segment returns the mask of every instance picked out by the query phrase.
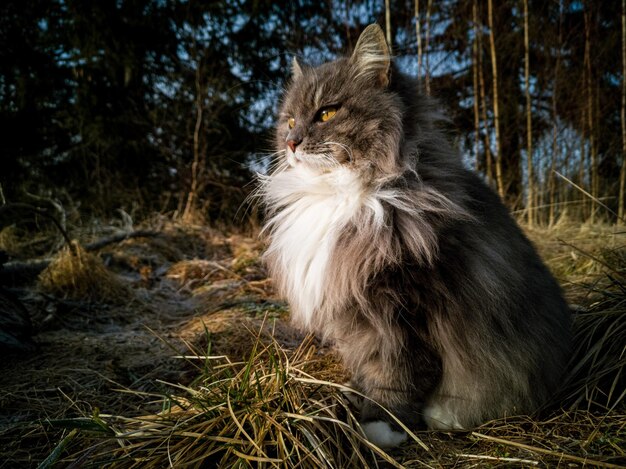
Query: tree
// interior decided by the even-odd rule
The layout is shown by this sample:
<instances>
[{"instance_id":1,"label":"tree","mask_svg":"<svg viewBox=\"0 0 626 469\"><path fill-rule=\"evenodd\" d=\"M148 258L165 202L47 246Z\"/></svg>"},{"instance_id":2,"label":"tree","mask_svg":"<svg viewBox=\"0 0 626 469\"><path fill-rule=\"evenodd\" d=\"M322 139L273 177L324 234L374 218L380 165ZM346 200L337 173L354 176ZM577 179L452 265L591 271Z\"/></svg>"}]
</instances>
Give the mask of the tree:
<instances>
[{"instance_id":1,"label":"tree","mask_svg":"<svg viewBox=\"0 0 626 469\"><path fill-rule=\"evenodd\" d=\"M498 80L498 73L497 56L495 42L495 30L493 18L493 7L492 0L488 0L488 14L490 34L489 32L492 71L493 107L494 123L496 147L496 177L498 192L503 200L505 196L502 168L503 155L500 130L500 112L498 92L499 87Z\"/></svg>"},{"instance_id":2,"label":"tree","mask_svg":"<svg viewBox=\"0 0 626 469\"><path fill-rule=\"evenodd\" d=\"M230 0L208 3L149 0L104 1L86 4L72 0L36 0L27 3L8 0L1 5L0 36L6 46L0 52L0 118L4 132L1 181L6 197L13 200L23 192L51 191L102 211L134 202L151 209L208 214L211 219L231 219L245 193L250 161L270 147L274 113L292 56L303 54L315 64L332 58L355 40L365 24L373 21L386 22L397 55L417 54L417 72L424 80L424 90L443 101L452 115L461 150L474 155L476 165L512 209L526 205L529 221L540 220L541 200L549 199L548 221L554 222L571 189L553 179L557 170L623 215L625 177L625 105L614 97L624 95L623 8L618 2L513 0L484 2L453 0L407 2L407 8L395 8L391 2L346 3L299 0L286 6L265 0ZM527 180L523 177L522 158L525 150ZM415 74L414 65L404 69Z\"/></svg>"},{"instance_id":3,"label":"tree","mask_svg":"<svg viewBox=\"0 0 626 469\"><path fill-rule=\"evenodd\" d=\"M624 222L624 188L626 185L626 0L622 0L622 103L621 112L622 134L622 164L619 177L619 198L617 215L620 221Z\"/></svg>"},{"instance_id":4,"label":"tree","mask_svg":"<svg viewBox=\"0 0 626 469\"><path fill-rule=\"evenodd\" d=\"M526 203L527 217L527 224L532 227L534 220L534 212L533 207L535 194L534 187L534 179L532 158L533 154L532 149L532 104L530 92L529 36L528 17L528 0L523 0L524 20L524 80L526 103L527 142L526 155L527 153L527 199Z\"/></svg>"}]
</instances>

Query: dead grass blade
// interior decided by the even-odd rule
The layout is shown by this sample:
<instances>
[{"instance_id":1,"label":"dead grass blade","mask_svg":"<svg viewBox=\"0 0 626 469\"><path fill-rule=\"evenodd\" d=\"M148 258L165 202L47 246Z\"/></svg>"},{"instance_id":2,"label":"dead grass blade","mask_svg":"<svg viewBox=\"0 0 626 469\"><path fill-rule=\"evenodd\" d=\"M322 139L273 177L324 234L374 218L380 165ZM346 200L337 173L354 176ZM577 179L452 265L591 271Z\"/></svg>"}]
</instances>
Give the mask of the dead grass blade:
<instances>
[{"instance_id":1,"label":"dead grass blade","mask_svg":"<svg viewBox=\"0 0 626 469\"><path fill-rule=\"evenodd\" d=\"M622 222L625 222L625 220L619 217L618 214L600 200L591 194L562 174L558 171L554 171L556 175L564 180L582 193L586 196L590 198L592 201L606 209L609 213L613 214L616 218Z\"/></svg>"},{"instance_id":2,"label":"dead grass blade","mask_svg":"<svg viewBox=\"0 0 626 469\"><path fill-rule=\"evenodd\" d=\"M476 432L472 432L472 435L478 438L493 441L504 445L516 447L536 453L547 454L559 460L565 459L592 466L616 469L622 469L625 467L620 464L616 464L595 460L591 458L581 457L561 452L557 452L534 446L501 438L486 435Z\"/></svg>"}]
</instances>

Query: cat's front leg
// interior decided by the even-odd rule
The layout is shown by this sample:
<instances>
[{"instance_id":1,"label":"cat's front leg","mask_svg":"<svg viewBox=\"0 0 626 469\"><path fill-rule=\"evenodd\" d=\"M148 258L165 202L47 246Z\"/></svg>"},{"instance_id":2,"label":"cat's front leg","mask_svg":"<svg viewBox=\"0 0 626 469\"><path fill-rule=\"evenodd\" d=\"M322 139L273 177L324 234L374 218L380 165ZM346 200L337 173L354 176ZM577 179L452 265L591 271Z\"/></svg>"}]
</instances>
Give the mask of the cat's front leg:
<instances>
[{"instance_id":1,"label":"cat's front leg","mask_svg":"<svg viewBox=\"0 0 626 469\"><path fill-rule=\"evenodd\" d=\"M360 410L360 421L367 438L372 442L381 447L397 446L407 439L407 435L395 419L399 420L406 426L415 428L423 423L422 414L424 403L437 386L441 378L441 362L437 354L420 339L412 337L400 343L382 335L377 342L379 349L375 350L360 364L353 377L354 387L368 397L363 400Z\"/></svg>"},{"instance_id":2,"label":"cat's front leg","mask_svg":"<svg viewBox=\"0 0 626 469\"><path fill-rule=\"evenodd\" d=\"M397 446L407 440L407 434L389 413L389 412L405 424L411 425L411 422L419 419L419 407L411 402L410 393L397 390L391 391L387 389L382 392L378 392L370 389L368 399L364 399L361 409L360 418L360 422L367 439L381 448ZM390 398L393 393L393 400L397 403L394 405L384 402L385 397Z\"/></svg>"}]
</instances>

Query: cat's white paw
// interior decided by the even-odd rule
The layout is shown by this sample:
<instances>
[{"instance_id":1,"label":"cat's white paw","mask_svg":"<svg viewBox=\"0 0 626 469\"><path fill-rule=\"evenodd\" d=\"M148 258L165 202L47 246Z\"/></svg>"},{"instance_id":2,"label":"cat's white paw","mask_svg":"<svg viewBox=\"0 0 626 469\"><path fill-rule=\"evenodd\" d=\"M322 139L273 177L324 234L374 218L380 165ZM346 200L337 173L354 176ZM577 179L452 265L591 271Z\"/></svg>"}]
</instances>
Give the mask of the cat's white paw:
<instances>
[{"instance_id":1,"label":"cat's white paw","mask_svg":"<svg viewBox=\"0 0 626 469\"><path fill-rule=\"evenodd\" d=\"M448 409L438 404L432 404L424 408L423 413L423 417L429 429L434 430L462 430L463 428L455 414L454 414Z\"/></svg>"},{"instance_id":2,"label":"cat's white paw","mask_svg":"<svg viewBox=\"0 0 626 469\"><path fill-rule=\"evenodd\" d=\"M361 426L368 440L381 448L387 448L397 446L407 440L407 434L403 431L399 432L392 429L390 424L384 421L373 421L362 424Z\"/></svg>"}]
</instances>

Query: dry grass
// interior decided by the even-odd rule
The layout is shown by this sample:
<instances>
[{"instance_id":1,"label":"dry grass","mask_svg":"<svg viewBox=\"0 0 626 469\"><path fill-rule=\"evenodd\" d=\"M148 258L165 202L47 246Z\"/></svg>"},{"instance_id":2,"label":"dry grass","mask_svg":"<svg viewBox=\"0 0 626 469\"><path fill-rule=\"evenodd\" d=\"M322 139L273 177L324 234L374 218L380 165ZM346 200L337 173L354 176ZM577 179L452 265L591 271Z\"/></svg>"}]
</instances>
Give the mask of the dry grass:
<instances>
[{"instance_id":1,"label":"dry grass","mask_svg":"<svg viewBox=\"0 0 626 469\"><path fill-rule=\"evenodd\" d=\"M561 401L568 403L571 409L599 410L605 412L610 412L618 408L624 409L626 393L626 283L614 280L613 287L604 291L601 299L593 303L587 311L581 311L576 314L574 324L575 340L575 352L568 367L569 371Z\"/></svg>"},{"instance_id":2,"label":"dry grass","mask_svg":"<svg viewBox=\"0 0 626 469\"><path fill-rule=\"evenodd\" d=\"M328 468L362 467L442 467L502 466L575 467L590 465L597 467L619 467L626 460L624 430L626 419L623 395L607 395L598 384L606 378L615 387L624 367L624 356L611 355L613 337L602 336L584 357L592 363L582 362L587 378L570 383L570 410L545 412L543 417L512 417L490 422L470 433L417 432L410 443L390 454L378 449L364 439L356 418L342 392L346 388L333 383L339 371L336 363L318 352L309 337L294 351L286 351L271 337L258 333L248 360L233 363L226 355L211 355L210 345L204 354L198 353L178 357L193 362L199 377L189 386L169 385L169 392L158 399L163 411L136 417L102 415L63 422L69 432L80 427L81 433L68 434L76 446L64 463L75 464L88 461L92 464L126 468L143 467L294 467ZM588 325L599 313L590 312L579 328L579 335L589 331ZM616 326L612 322L608 328L610 334ZM606 323L596 323L596 332Z\"/></svg>"},{"instance_id":3,"label":"dry grass","mask_svg":"<svg viewBox=\"0 0 626 469\"><path fill-rule=\"evenodd\" d=\"M274 340L262 340L260 334L248 360L234 363L225 355L188 355L179 357L199 362L201 377L190 387L170 385L170 393L161 400L164 410L155 415L146 415L132 418L104 415L63 422L68 427L90 429L102 435L104 440L74 454L63 462L76 463L87 455L91 463L131 468L192 467L302 467L331 468L354 467L377 467L380 460L397 467L402 467L394 458L365 440L356 418L341 391L342 387L322 378L332 378L334 363L318 353L310 338L289 354ZM67 438L75 439L78 434L69 432ZM64 446L69 442L65 439L60 443Z\"/></svg>"},{"instance_id":4,"label":"dry grass","mask_svg":"<svg viewBox=\"0 0 626 469\"><path fill-rule=\"evenodd\" d=\"M6 252L12 257L19 259L26 259L38 256L43 255L56 245L56 233L52 227L45 231L30 232L25 228L15 224L3 227L0 231L0 249Z\"/></svg>"},{"instance_id":5,"label":"dry grass","mask_svg":"<svg viewBox=\"0 0 626 469\"><path fill-rule=\"evenodd\" d=\"M345 373L328 349L321 348L309 337L299 345L287 327L285 309L276 302L258 259L259 247L254 241L232 237L226 241L231 254L204 259L177 260L166 271L165 277L189 298L195 312L188 312L189 319L176 326L177 338L188 344L186 349L173 345L171 355L178 355L178 369L190 370L193 379L182 384L165 376L156 380L159 391L128 386L114 394L142 404L134 411L110 412L106 399L55 413L44 423L31 425L21 435L47 439L51 446L41 467L56 465L68 467L301 467L305 468L384 467L626 467L626 401L624 379L626 359L626 252L619 234L605 228L593 233L570 226L548 236L539 230L530 234L540 241L543 254L575 300L586 308L575 315L576 350L567 379L552 406L533 416L513 416L490 422L470 432L416 432L409 443L386 453L365 441L356 417L342 391Z\"/></svg>"},{"instance_id":6,"label":"dry grass","mask_svg":"<svg viewBox=\"0 0 626 469\"><path fill-rule=\"evenodd\" d=\"M626 461L624 367L626 363L626 287L623 276L625 263L613 268L610 285L595 294L595 300L586 311L578 313L575 321L577 350L562 394L554 400L567 407L560 410L545 410L541 415L512 417L490 422L469 433L417 432L410 443L388 454L366 442L355 417L337 382L337 364L319 353L309 339L294 351L286 351L271 337L257 334L252 352L246 361L232 362L228 356L196 352L185 358L196 363L199 379L188 387L170 385L170 393L158 400L165 409L157 414L131 418L119 416L99 416L100 425L106 427L108 436L95 443L83 434L76 436L81 448L63 461L69 463L86 458L94 463L124 467L313 467L337 468L350 467L481 467L485 466L534 467L621 467ZM608 254L597 260L622 260L621 254L613 257Z\"/></svg>"},{"instance_id":7,"label":"dry grass","mask_svg":"<svg viewBox=\"0 0 626 469\"><path fill-rule=\"evenodd\" d=\"M63 297L97 302L117 304L127 302L132 296L132 291L104 266L99 257L85 251L78 243L74 242L71 246L67 246L62 249L47 268L40 274L39 285L42 290L50 294Z\"/></svg>"}]
</instances>

